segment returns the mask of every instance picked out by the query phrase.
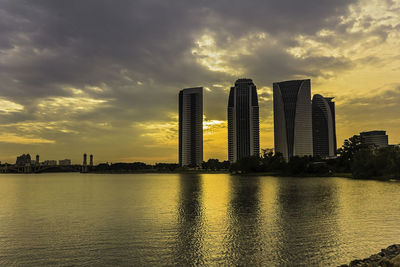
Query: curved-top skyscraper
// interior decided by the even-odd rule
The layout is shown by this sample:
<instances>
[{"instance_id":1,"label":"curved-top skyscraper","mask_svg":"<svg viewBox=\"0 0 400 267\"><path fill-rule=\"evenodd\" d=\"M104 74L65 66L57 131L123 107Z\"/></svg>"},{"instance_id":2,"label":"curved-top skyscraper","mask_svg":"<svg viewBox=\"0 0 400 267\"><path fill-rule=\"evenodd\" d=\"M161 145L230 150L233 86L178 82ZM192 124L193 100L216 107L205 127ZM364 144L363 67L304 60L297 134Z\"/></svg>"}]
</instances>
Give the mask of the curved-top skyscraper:
<instances>
[{"instance_id":1,"label":"curved-top skyscraper","mask_svg":"<svg viewBox=\"0 0 400 267\"><path fill-rule=\"evenodd\" d=\"M311 83L309 79L304 80L295 80L273 83L273 90L274 122L274 137L275 153L282 153L287 162L292 156L298 156L313 155L312 121L311 96Z\"/></svg>"},{"instance_id":2,"label":"curved-top skyscraper","mask_svg":"<svg viewBox=\"0 0 400 267\"><path fill-rule=\"evenodd\" d=\"M313 148L314 156L319 156L323 158L330 157L334 157L336 154L336 139L335 116L335 106L333 101L331 97L327 98L317 94L313 96L312 103L312 117L313 139Z\"/></svg>"},{"instance_id":3,"label":"curved-top skyscraper","mask_svg":"<svg viewBox=\"0 0 400 267\"><path fill-rule=\"evenodd\" d=\"M238 79L235 83L235 87L231 87L228 104L228 158L230 162L236 162L242 158L254 155L259 155L259 111L257 91L256 87L251 79Z\"/></svg>"}]
</instances>

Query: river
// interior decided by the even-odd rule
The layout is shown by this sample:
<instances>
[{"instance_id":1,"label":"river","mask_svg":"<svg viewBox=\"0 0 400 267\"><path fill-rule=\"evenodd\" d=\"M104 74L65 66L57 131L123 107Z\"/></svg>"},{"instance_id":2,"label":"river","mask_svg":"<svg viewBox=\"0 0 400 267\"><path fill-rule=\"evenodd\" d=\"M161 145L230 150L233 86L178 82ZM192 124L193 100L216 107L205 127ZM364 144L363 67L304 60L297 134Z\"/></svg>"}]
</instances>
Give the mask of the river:
<instances>
[{"instance_id":1,"label":"river","mask_svg":"<svg viewBox=\"0 0 400 267\"><path fill-rule=\"evenodd\" d=\"M0 266L48 266L93 265L100 266L201 265L303 266L335 266L368 256L400 240L400 183L339 178L300 178L257 176L232 176L228 174L106 174L51 173L45 174L0 174Z\"/></svg>"}]
</instances>

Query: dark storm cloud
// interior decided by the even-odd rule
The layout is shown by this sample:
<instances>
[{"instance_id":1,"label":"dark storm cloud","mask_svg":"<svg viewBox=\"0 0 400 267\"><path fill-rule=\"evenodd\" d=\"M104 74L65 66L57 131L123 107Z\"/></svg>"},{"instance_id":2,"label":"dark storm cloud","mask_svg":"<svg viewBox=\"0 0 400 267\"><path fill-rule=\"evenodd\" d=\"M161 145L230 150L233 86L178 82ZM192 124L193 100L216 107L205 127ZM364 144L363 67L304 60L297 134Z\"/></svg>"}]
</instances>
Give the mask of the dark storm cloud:
<instances>
[{"instance_id":1,"label":"dark storm cloud","mask_svg":"<svg viewBox=\"0 0 400 267\"><path fill-rule=\"evenodd\" d=\"M122 79L121 70L126 69L133 80L152 80L166 87L192 83L196 84L209 80L217 81L227 77L219 73L213 73L198 65L190 55L190 49L193 45L194 36L206 28L218 32L217 37L232 36L238 37L252 31L265 31L276 35L285 34L290 35L303 32L309 34L337 20L337 15L344 13L350 1L307 1L307 3L295 1L252 1L245 4L241 1L147 1L2 1L2 32L0 42L3 49L14 47L18 49L11 61L1 65L2 74L9 76L9 85L1 90L9 96L20 96L26 94L41 97L45 95L64 95L59 86L68 85L79 87L86 85L97 85L102 82L118 87L121 83L130 84Z\"/></svg>"}]
</instances>

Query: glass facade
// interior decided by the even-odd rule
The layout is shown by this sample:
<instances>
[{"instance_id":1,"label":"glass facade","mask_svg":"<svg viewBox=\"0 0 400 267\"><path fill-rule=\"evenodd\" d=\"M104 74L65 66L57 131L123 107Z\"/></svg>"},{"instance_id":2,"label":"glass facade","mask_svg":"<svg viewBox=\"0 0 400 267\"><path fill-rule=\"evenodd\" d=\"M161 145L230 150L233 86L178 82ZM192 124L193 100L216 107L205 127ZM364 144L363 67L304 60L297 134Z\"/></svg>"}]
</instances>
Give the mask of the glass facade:
<instances>
[{"instance_id":1,"label":"glass facade","mask_svg":"<svg viewBox=\"0 0 400 267\"><path fill-rule=\"evenodd\" d=\"M311 88L311 83L309 79L304 80L295 80L273 83L273 90L274 112L274 133L275 153L282 153L285 159L288 160L294 156L300 156L313 155L312 132Z\"/></svg>"},{"instance_id":2,"label":"glass facade","mask_svg":"<svg viewBox=\"0 0 400 267\"><path fill-rule=\"evenodd\" d=\"M333 98L325 98L318 94L313 96L312 105L313 141L313 151L315 156L319 156L323 158L336 156L336 140L335 117L335 112Z\"/></svg>"},{"instance_id":3,"label":"glass facade","mask_svg":"<svg viewBox=\"0 0 400 267\"><path fill-rule=\"evenodd\" d=\"M200 167L203 160L203 107L202 90L201 86L196 88L189 88L181 90L179 94L179 162L180 166L196 167Z\"/></svg>"},{"instance_id":4,"label":"glass facade","mask_svg":"<svg viewBox=\"0 0 400 267\"><path fill-rule=\"evenodd\" d=\"M251 79L239 79L235 82L235 86L231 88L228 103L228 157L230 162L235 162L239 159L253 155L259 155L259 111L257 91L256 87Z\"/></svg>"}]
</instances>

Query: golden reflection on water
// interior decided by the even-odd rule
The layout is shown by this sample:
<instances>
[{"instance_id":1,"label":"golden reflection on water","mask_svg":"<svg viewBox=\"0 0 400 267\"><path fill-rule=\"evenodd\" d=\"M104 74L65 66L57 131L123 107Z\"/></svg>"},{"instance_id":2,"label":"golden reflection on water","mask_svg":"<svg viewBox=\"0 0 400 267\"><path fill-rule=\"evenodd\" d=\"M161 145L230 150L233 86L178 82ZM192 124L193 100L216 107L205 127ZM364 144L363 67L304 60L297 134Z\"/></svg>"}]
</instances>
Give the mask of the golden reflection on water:
<instances>
[{"instance_id":1,"label":"golden reflection on water","mask_svg":"<svg viewBox=\"0 0 400 267\"><path fill-rule=\"evenodd\" d=\"M260 233L260 229L262 226L260 200L260 191L259 184L260 182L258 177L251 177L247 179L244 177L237 176L230 179L230 198L228 204L229 208L227 216L229 219L226 244L227 248L226 255L231 265L239 265L248 264L252 265L259 264L258 257L255 256L262 246L262 242Z\"/></svg>"},{"instance_id":2,"label":"golden reflection on water","mask_svg":"<svg viewBox=\"0 0 400 267\"><path fill-rule=\"evenodd\" d=\"M400 204L400 183L361 181L339 178L299 178L244 176L233 176L222 174L144 174L115 175L46 174L42 175L0 175L0 265L117 265L127 266L136 265L256 265L269 266L290 264L298 266L339 265L355 258L366 257L382 248L400 240Z\"/></svg>"},{"instance_id":3,"label":"golden reflection on water","mask_svg":"<svg viewBox=\"0 0 400 267\"><path fill-rule=\"evenodd\" d=\"M336 223L337 219L336 211L337 193L335 187L335 183L328 179L318 181L310 179L300 182L295 182L295 178L278 179L279 188L278 197L279 218L277 224L280 225L282 235L279 241L279 253L281 259L288 258L295 264L306 264L312 266L318 265L321 261L331 262L332 251L322 254L320 253L321 247L336 247L336 237L337 227Z\"/></svg>"}]
</instances>

